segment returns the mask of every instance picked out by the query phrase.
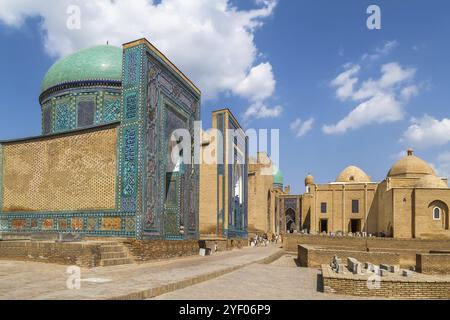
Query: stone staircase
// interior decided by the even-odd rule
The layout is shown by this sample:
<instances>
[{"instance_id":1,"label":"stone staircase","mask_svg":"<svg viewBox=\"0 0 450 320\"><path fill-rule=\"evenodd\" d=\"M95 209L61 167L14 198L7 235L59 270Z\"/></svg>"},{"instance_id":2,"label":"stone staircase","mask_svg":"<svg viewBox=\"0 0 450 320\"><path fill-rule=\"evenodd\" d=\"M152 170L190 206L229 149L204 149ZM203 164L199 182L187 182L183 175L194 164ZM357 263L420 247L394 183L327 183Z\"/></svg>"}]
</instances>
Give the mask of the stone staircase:
<instances>
[{"instance_id":1,"label":"stone staircase","mask_svg":"<svg viewBox=\"0 0 450 320\"><path fill-rule=\"evenodd\" d=\"M102 244L99 249L101 258L98 266L113 266L131 264L135 262L133 257L129 253L127 248L122 244L118 242L112 242L110 243Z\"/></svg>"}]
</instances>

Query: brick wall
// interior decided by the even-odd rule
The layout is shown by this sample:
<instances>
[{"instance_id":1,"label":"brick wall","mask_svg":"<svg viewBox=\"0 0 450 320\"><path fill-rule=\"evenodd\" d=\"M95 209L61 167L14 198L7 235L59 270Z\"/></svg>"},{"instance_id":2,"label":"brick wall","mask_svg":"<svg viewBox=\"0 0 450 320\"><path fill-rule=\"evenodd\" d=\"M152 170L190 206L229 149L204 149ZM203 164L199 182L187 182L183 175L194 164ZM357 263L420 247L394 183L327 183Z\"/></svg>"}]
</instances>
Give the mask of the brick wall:
<instances>
[{"instance_id":1,"label":"brick wall","mask_svg":"<svg viewBox=\"0 0 450 320\"><path fill-rule=\"evenodd\" d=\"M115 241L97 242L60 243L52 241L0 241L0 258L12 260L21 260L39 262L54 263L68 265L77 265L83 267L94 267L100 265L101 257L101 245L115 243L125 245L134 260L139 263L152 260L176 257L195 255L199 255L199 244L198 240L180 241L155 240L141 241L130 239L117 239ZM234 248L241 244L234 242ZM231 244L227 246L231 248Z\"/></svg>"},{"instance_id":2,"label":"brick wall","mask_svg":"<svg viewBox=\"0 0 450 320\"><path fill-rule=\"evenodd\" d=\"M93 267L98 265L101 259L100 250L100 244L82 243L66 243L44 242L18 241L0 241L0 258L5 259L52 263L68 265L77 265L83 267Z\"/></svg>"},{"instance_id":3,"label":"brick wall","mask_svg":"<svg viewBox=\"0 0 450 320\"><path fill-rule=\"evenodd\" d=\"M382 280L379 289L369 289L367 285L367 280L341 276L332 276L329 266L322 266L322 275L324 292L346 295L373 297L381 297L399 299L450 299L450 282L441 280L431 281L407 280Z\"/></svg>"},{"instance_id":4,"label":"brick wall","mask_svg":"<svg viewBox=\"0 0 450 320\"><path fill-rule=\"evenodd\" d=\"M429 253L425 254L416 254L416 271L426 274L450 274L450 254L446 253L439 254L435 253L430 254Z\"/></svg>"},{"instance_id":5,"label":"brick wall","mask_svg":"<svg viewBox=\"0 0 450 320\"><path fill-rule=\"evenodd\" d=\"M353 248L342 248L338 249L317 247L305 245L298 245L298 257L301 267L319 267L323 264L329 264L335 254L345 263L348 257L352 257L362 262L370 262L376 264L387 264L400 265L400 255L396 253L380 252L370 252L353 250Z\"/></svg>"},{"instance_id":6,"label":"brick wall","mask_svg":"<svg viewBox=\"0 0 450 320\"><path fill-rule=\"evenodd\" d=\"M179 241L153 240L144 240L142 241L129 239L131 240L125 240L123 243L134 257L136 262L143 262L151 260L187 256L199 254L199 243L197 240Z\"/></svg>"}]
</instances>

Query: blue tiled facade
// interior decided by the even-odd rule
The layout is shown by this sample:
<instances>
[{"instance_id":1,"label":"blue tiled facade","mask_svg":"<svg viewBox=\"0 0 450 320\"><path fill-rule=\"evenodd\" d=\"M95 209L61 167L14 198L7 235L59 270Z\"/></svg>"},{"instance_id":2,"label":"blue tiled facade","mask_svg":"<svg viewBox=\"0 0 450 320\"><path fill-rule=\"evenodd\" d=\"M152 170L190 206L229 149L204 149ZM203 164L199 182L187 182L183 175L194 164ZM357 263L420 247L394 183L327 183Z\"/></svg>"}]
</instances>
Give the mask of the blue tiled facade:
<instances>
[{"instance_id":1,"label":"blue tiled facade","mask_svg":"<svg viewBox=\"0 0 450 320\"><path fill-rule=\"evenodd\" d=\"M159 239L178 240L198 238L199 172L199 165L186 165L183 171L174 174L170 173L167 157L170 135L167 129L174 123L188 130L194 137L194 121L200 120L200 93L190 81L156 49L144 39L124 45L121 67L123 76L120 81L116 79L84 79L77 81L66 81L45 89L40 96L42 111L42 134L49 137L112 125L118 126L116 195L116 210L81 212L74 211L48 212L0 212L0 232L24 232L80 233L93 236L131 237L139 239ZM101 228L103 219L114 218L120 219L120 227L112 231L106 231ZM2 202L3 148L0 141L0 209L3 210ZM175 205L169 206L167 200L167 190L174 190Z\"/></svg>"}]
</instances>

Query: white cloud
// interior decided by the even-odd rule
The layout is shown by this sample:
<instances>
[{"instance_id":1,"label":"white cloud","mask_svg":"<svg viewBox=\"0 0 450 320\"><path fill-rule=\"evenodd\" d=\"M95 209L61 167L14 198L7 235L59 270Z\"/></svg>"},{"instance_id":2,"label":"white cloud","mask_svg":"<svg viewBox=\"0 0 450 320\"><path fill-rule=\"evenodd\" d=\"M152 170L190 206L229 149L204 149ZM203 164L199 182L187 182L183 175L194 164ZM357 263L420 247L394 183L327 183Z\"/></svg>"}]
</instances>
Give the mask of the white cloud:
<instances>
[{"instance_id":1,"label":"white cloud","mask_svg":"<svg viewBox=\"0 0 450 320\"><path fill-rule=\"evenodd\" d=\"M303 121L299 118L298 117L295 121L290 124L290 128L294 133L297 138L304 136L307 133L312 129L314 122L314 118L311 118L305 121Z\"/></svg>"},{"instance_id":2,"label":"white cloud","mask_svg":"<svg viewBox=\"0 0 450 320\"><path fill-rule=\"evenodd\" d=\"M405 87L401 92L401 95L403 99L408 100L414 96L416 96L418 93L418 86L414 85L410 85L412 86Z\"/></svg>"},{"instance_id":3,"label":"white cloud","mask_svg":"<svg viewBox=\"0 0 450 320\"><path fill-rule=\"evenodd\" d=\"M444 152L440 153L437 158L435 163L429 163L432 168L436 172L437 176L445 178L450 178L450 154L449 150Z\"/></svg>"},{"instance_id":4,"label":"white cloud","mask_svg":"<svg viewBox=\"0 0 450 320\"><path fill-rule=\"evenodd\" d=\"M352 96L353 92L354 86L358 81L358 77L354 77L360 70L360 65L347 65L346 67L347 69L336 77L331 83L332 87L337 87L336 94L337 97L342 100L345 100Z\"/></svg>"},{"instance_id":5,"label":"white cloud","mask_svg":"<svg viewBox=\"0 0 450 320\"><path fill-rule=\"evenodd\" d=\"M367 53L363 55L361 59L364 61L365 60L370 60L372 61L377 60L388 55L396 48L398 44L396 40L392 40L394 41L386 41L383 46L382 48L378 47L375 49L375 53L371 54Z\"/></svg>"},{"instance_id":6,"label":"white cloud","mask_svg":"<svg viewBox=\"0 0 450 320\"><path fill-rule=\"evenodd\" d=\"M360 65L345 65L346 70L336 77L330 84L336 89L336 96L342 100L348 100L359 103L350 113L337 123L333 125L323 125L323 131L327 134L345 133L348 129L356 129L369 124L378 123L392 122L400 120L404 118L404 108L412 96L418 93L417 86L409 84L415 76L416 70L411 68L403 68L396 62L386 64L381 67L381 77L375 80L371 78L361 83L358 90L354 87L360 82L357 76L360 70Z\"/></svg>"},{"instance_id":7,"label":"white cloud","mask_svg":"<svg viewBox=\"0 0 450 320\"><path fill-rule=\"evenodd\" d=\"M406 155L407 155L407 151L405 150L401 150L403 151L400 151L396 153L389 155L390 159L392 159L396 161L401 159L402 158Z\"/></svg>"},{"instance_id":8,"label":"white cloud","mask_svg":"<svg viewBox=\"0 0 450 320\"><path fill-rule=\"evenodd\" d=\"M249 99L253 105L256 101L260 104L273 94L276 82L269 62L258 63L261 55L254 42L255 32L274 11L278 0L255 0L255 9L241 10L232 5L230 0L132 0L61 0L47 1L25 0L0 0L0 22L12 27L21 27L28 17L40 17L45 49L52 56L61 57L79 49L108 42L116 47L126 42L145 37L161 50L191 78L202 90L204 99L214 98L221 93L231 93ZM81 12L81 30L70 30L66 27L69 16L67 12L69 5L79 5Z\"/></svg>"},{"instance_id":9,"label":"white cloud","mask_svg":"<svg viewBox=\"0 0 450 320\"><path fill-rule=\"evenodd\" d=\"M272 67L269 63L262 63L257 66L252 68L246 78L240 82L234 91L241 96L249 99L253 101L262 101L270 97L273 93L275 89L276 82L273 76Z\"/></svg>"},{"instance_id":10,"label":"white cloud","mask_svg":"<svg viewBox=\"0 0 450 320\"><path fill-rule=\"evenodd\" d=\"M445 118L441 120L438 120L428 115L425 115L421 118L412 118L411 123L407 130L405 131L401 140L402 142L411 146L424 149L425 148L444 145L450 142L450 119Z\"/></svg>"},{"instance_id":11,"label":"white cloud","mask_svg":"<svg viewBox=\"0 0 450 320\"><path fill-rule=\"evenodd\" d=\"M280 116L283 110L284 109L280 106L270 107L261 102L255 102L247 109L244 115L244 119L246 120L250 118L262 119L265 118L275 118Z\"/></svg>"}]
</instances>

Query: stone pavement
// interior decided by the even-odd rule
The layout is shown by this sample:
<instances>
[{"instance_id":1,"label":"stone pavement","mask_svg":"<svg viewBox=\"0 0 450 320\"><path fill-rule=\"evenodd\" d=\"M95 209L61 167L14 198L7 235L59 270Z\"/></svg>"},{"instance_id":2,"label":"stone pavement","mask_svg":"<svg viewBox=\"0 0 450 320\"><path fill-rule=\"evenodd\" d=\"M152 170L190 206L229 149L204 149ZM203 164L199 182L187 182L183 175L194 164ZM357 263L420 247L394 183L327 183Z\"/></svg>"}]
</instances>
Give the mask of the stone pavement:
<instances>
[{"instance_id":1,"label":"stone pavement","mask_svg":"<svg viewBox=\"0 0 450 320\"><path fill-rule=\"evenodd\" d=\"M110 267L101 267L90 269L81 269L81 288L77 290L68 290L66 283L69 276L66 272L67 266L52 264L18 261L0 260L0 299L141 299L153 297L215 278L253 263L274 260L284 252L276 246L257 248L251 247L233 251L217 253L211 256L203 257L198 256L168 260L137 265L126 265Z\"/></svg>"},{"instance_id":2,"label":"stone pavement","mask_svg":"<svg viewBox=\"0 0 450 320\"><path fill-rule=\"evenodd\" d=\"M217 278L212 280L159 296L153 299L164 300L192 300L196 299L205 300L310 300L317 300L324 299L328 300L341 299L370 299L347 296L341 296L333 294L325 294L318 291L318 276L320 273L318 269L299 268L296 264L295 257L291 255L286 255L270 264L254 264Z\"/></svg>"}]
</instances>

